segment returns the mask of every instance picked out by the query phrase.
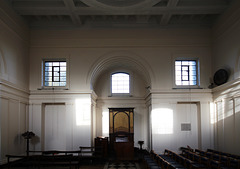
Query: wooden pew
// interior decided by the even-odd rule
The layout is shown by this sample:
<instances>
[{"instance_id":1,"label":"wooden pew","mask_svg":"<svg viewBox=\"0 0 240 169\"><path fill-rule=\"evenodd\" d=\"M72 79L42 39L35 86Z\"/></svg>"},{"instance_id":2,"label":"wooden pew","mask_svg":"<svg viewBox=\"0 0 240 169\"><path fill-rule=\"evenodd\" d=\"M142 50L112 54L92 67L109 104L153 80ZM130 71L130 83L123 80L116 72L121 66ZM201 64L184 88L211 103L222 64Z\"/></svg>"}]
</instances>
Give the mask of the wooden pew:
<instances>
[{"instance_id":1,"label":"wooden pew","mask_svg":"<svg viewBox=\"0 0 240 169\"><path fill-rule=\"evenodd\" d=\"M43 155L31 156L31 160L29 161L33 161L36 167L38 167L40 169L42 167L60 166L64 166L69 167L69 169L73 168L71 167L78 168L79 166L79 165L78 161L73 160L73 155L71 154L67 155Z\"/></svg>"},{"instance_id":2,"label":"wooden pew","mask_svg":"<svg viewBox=\"0 0 240 169\"><path fill-rule=\"evenodd\" d=\"M207 151L205 152L201 150L197 150L197 149L194 151L201 155L210 159L209 164L210 162L210 167L215 168L224 168L224 167L240 169L240 159L238 155L234 155L232 154L226 153L211 149L207 149Z\"/></svg>"},{"instance_id":3,"label":"wooden pew","mask_svg":"<svg viewBox=\"0 0 240 169\"><path fill-rule=\"evenodd\" d=\"M218 154L224 156L231 157L232 158L239 159L240 161L240 156L238 155L233 154L219 151L218 150L208 149L207 148L207 152L212 152L210 153Z\"/></svg>"},{"instance_id":4,"label":"wooden pew","mask_svg":"<svg viewBox=\"0 0 240 169\"><path fill-rule=\"evenodd\" d=\"M52 153L51 153L47 155L38 155L22 156L6 155L8 158L8 169L9 169L13 166L21 166L26 167L39 168L47 166L66 166L70 168L71 169L72 167L77 168L79 167L79 163L78 160L74 160L72 154L64 155L52 155ZM11 163L10 159L13 158L18 159L20 160L15 163Z\"/></svg>"},{"instance_id":5,"label":"wooden pew","mask_svg":"<svg viewBox=\"0 0 240 169\"><path fill-rule=\"evenodd\" d=\"M161 169L161 168L158 164L157 159L157 155L152 149L149 153L145 154L143 158L144 162L144 165L146 169Z\"/></svg>"},{"instance_id":6,"label":"wooden pew","mask_svg":"<svg viewBox=\"0 0 240 169\"><path fill-rule=\"evenodd\" d=\"M94 161L101 161L105 159L104 156L104 152L102 148L103 147L93 147L82 146L78 147L80 148L79 160L83 162L90 161L92 163Z\"/></svg>"}]
</instances>

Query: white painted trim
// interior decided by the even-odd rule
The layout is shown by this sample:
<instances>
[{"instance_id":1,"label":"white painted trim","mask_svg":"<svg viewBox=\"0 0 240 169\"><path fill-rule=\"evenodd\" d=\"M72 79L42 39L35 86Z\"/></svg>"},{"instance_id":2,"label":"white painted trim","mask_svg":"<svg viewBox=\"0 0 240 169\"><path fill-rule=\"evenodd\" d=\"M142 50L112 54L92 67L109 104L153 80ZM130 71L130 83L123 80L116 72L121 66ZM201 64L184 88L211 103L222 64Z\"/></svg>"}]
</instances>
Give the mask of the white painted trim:
<instances>
[{"instance_id":1,"label":"white painted trim","mask_svg":"<svg viewBox=\"0 0 240 169\"><path fill-rule=\"evenodd\" d=\"M212 89L213 93L213 97L214 101L219 101L223 99L229 98L233 98L240 97L240 78L239 78L237 79L236 79L232 81L231 81L219 86Z\"/></svg>"},{"instance_id":2,"label":"white painted trim","mask_svg":"<svg viewBox=\"0 0 240 169\"><path fill-rule=\"evenodd\" d=\"M28 90L17 87L16 85L4 80L0 79L0 97L1 97L17 100L23 100L23 102L28 102L29 98L29 92Z\"/></svg>"},{"instance_id":3,"label":"white painted trim","mask_svg":"<svg viewBox=\"0 0 240 169\"><path fill-rule=\"evenodd\" d=\"M95 83L98 77L107 69L112 72L112 65L115 65L121 63L125 63L123 64L129 66L125 66L123 70L129 69L126 71L134 71L139 72L139 74L143 75L143 78L149 86L150 85L155 82L155 76L152 70L151 66L148 65L148 62L143 59L139 56L132 52L128 51L120 51L116 50L118 51L113 51L106 54L98 59L92 66L89 70L86 81L87 84L90 84L90 88L93 89ZM132 68L128 65L134 65L132 67L136 68L134 69Z\"/></svg>"}]
</instances>

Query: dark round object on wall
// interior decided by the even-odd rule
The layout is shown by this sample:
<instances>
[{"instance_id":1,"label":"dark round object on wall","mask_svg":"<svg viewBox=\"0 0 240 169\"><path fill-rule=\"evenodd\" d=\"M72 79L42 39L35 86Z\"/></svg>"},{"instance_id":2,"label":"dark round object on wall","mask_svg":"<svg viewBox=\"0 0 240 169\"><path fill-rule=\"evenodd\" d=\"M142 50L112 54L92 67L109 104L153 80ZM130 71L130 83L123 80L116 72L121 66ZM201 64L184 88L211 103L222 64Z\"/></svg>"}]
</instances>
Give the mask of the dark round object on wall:
<instances>
[{"instance_id":1,"label":"dark round object on wall","mask_svg":"<svg viewBox=\"0 0 240 169\"><path fill-rule=\"evenodd\" d=\"M227 82L228 78L228 72L224 69L219 69L214 75L214 83L217 85L221 85Z\"/></svg>"}]
</instances>

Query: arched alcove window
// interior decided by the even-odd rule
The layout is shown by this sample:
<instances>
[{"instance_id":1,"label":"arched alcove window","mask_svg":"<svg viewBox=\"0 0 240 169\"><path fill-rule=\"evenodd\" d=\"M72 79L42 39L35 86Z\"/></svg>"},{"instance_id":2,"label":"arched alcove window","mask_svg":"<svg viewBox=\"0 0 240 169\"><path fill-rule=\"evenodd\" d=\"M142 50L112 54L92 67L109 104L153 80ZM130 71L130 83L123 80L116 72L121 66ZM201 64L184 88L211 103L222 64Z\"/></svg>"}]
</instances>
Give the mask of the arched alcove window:
<instances>
[{"instance_id":1,"label":"arched alcove window","mask_svg":"<svg viewBox=\"0 0 240 169\"><path fill-rule=\"evenodd\" d=\"M127 73L121 72L117 72L119 73L113 73L111 76L111 93L114 94L129 94L130 92L130 75Z\"/></svg>"}]
</instances>

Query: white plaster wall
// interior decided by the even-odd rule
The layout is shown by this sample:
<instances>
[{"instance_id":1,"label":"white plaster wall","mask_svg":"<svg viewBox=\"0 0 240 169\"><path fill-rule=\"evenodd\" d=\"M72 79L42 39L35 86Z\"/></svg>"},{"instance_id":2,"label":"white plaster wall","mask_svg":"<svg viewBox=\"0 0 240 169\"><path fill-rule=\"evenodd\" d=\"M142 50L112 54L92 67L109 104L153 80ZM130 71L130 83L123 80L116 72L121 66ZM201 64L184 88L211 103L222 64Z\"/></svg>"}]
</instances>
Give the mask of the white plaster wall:
<instances>
[{"instance_id":1,"label":"white plaster wall","mask_svg":"<svg viewBox=\"0 0 240 169\"><path fill-rule=\"evenodd\" d=\"M200 130L201 134L201 146L202 150L206 150L209 148L214 148L214 140L215 142L214 133L214 126L211 122L211 115L213 112L211 105L212 107L212 97L213 96L209 95L209 98L205 100L200 101L200 106L199 104L200 112L200 116L201 126Z\"/></svg>"},{"instance_id":2,"label":"white plaster wall","mask_svg":"<svg viewBox=\"0 0 240 169\"><path fill-rule=\"evenodd\" d=\"M22 21L0 1L0 54L0 80L1 128L1 162L5 161L5 155L10 153L17 154L24 154L25 142L21 140L20 134L27 129L34 131L37 136L31 142L31 150L42 150L44 145L43 138L44 134L42 117L43 107L45 103L49 104L64 103L66 107L66 122L70 125L66 125L66 149L77 149L79 145L89 145L93 136L102 135L102 112L107 111L109 107L135 107L135 147L137 140L144 140L148 149L151 145L149 135L150 128L149 113L146 103L150 97L150 110L165 105L172 105L182 101L187 101L188 91L173 90L173 62L175 57L198 57L200 61L200 88L207 89L214 72L220 68L227 68L231 72L229 80L233 87L240 76L239 28L239 2L230 9L215 26L212 31L208 29L164 29L160 30L152 29L129 29L67 30L32 30L29 44L28 30ZM238 151L239 134L239 101L236 97L235 115L213 124L209 123L211 92L199 89L194 95L193 100L200 103L201 121L201 147L205 149L211 147L213 139L215 140L215 147L221 150L232 152ZM107 63L108 59L117 57L128 58L131 64L122 62L128 66L122 66L135 73L133 98L109 98L107 75L103 74L106 70L104 66L108 65L107 70L112 70ZM41 87L41 62L43 58L66 58L69 66L69 86L67 91L51 91L37 90ZM96 120L92 119L92 123L96 123L96 130L90 126L75 126L75 98L91 98L93 88L99 97L96 103ZM222 90L213 90L215 102L222 98L228 98L229 94L235 96L237 92L230 93L227 88ZM145 86L150 84L152 95L146 98ZM228 114L231 109L225 105L224 114ZM30 89L30 105L28 110L28 89ZM234 134L230 133L232 124L235 124ZM97 67L103 58L105 62L101 67ZM119 65L115 61L111 61L115 67ZM161 147L157 146L156 148L161 152ZM168 146L167 140L164 145ZM231 146L236 145L236 149ZM30 53L28 50L30 45ZM133 67L129 66L133 63Z\"/></svg>"},{"instance_id":3,"label":"white plaster wall","mask_svg":"<svg viewBox=\"0 0 240 169\"><path fill-rule=\"evenodd\" d=\"M16 16L13 11L6 6L3 1L0 1L0 141L0 151L1 149L0 157L0 164L6 163L7 160L6 157L7 154L16 155L21 155L25 154L26 148L26 142L21 135L22 133L26 132L27 128L28 108L28 102L29 74L29 66L28 68L29 61L28 44L29 40L28 34L28 30L26 26L21 19Z\"/></svg>"},{"instance_id":4,"label":"white plaster wall","mask_svg":"<svg viewBox=\"0 0 240 169\"><path fill-rule=\"evenodd\" d=\"M79 146L91 146L91 140L93 140L92 126L93 126L91 107L92 105L91 98L91 94L80 94L62 93L57 90L50 93L40 94L34 94L30 97L29 114L29 129L35 133L36 137L30 141L30 146L31 150L35 151L54 150L56 149L61 150L79 150ZM89 119L79 119L78 113L84 113L84 117L89 117ZM63 139L57 143L60 143L57 145L52 144L52 139ZM55 131L58 133L52 133L48 131ZM78 98L82 101L77 102ZM53 119L50 122L49 119Z\"/></svg>"},{"instance_id":5,"label":"white plaster wall","mask_svg":"<svg viewBox=\"0 0 240 169\"><path fill-rule=\"evenodd\" d=\"M94 68L100 63L102 59L114 57L119 57L134 58L146 69L151 81L152 89L163 90L168 89L172 89L173 85L173 62L175 57L198 57L200 60L200 64L201 80L200 84L202 88L207 88L210 83L211 71L211 42L210 29L196 30L189 29L185 30L176 30L172 29L166 30L154 30L156 29L136 30L127 29L119 30L101 30L91 30L55 31L39 30L31 31L30 65L30 90L36 90L41 87L41 60L44 58L66 58L69 60L70 72L69 90L82 91L89 90Z\"/></svg>"},{"instance_id":6,"label":"white plaster wall","mask_svg":"<svg viewBox=\"0 0 240 169\"><path fill-rule=\"evenodd\" d=\"M240 27L240 3L239 1L235 1L235 3L219 20L215 25L213 29L213 58L214 62L213 67L213 73L215 73L218 69L223 68L227 69L229 72L229 81L234 80L240 78L240 39L239 41L240 37L239 31Z\"/></svg>"},{"instance_id":7,"label":"white plaster wall","mask_svg":"<svg viewBox=\"0 0 240 169\"><path fill-rule=\"evenodd\" d=\"M216 109L216 113L215 120L213 124L215 127L214 131L215 133L215 148L221 151L229 152L230 153L239 155L240 149L239 142L240 136L239 125L240 115L239 117L240 107L239 84L240 84L239 80L234 80L236 81L229 82L221 86L214 88L214 101Z\"/></svg>"},{"instance_id":8,"label":"white plaster wall","mask_svg":"<svg viewBox=\"0 0 240 169\"><path fill-rule=\"evenodd\" d=\"M5 155L8 154L16 154L21 155L25 154L26 148L26 142L21 135L21 134L25 132L27 128L26 124L27 108L27 103L22 103L16 100L14 100L6 98L1 98L0 100L1 106L1 110L0 108L1 114L1 144L1 164L5 163L6 159Z\"/></svg>"},{"instance_id":9,"label":"white plaster wall","mask_svg":"<svg viewBox=\"0 0 240 169\"><path fill-rule=\"evenodd\" d=\"M13 27L11 27L13 23L10 22L12 21L7 22L5 17L9 17L7 14L2 11L1 10L0 25L0 48L1 68L0 75L1 81L6 81L12 85L16 86L21 89L24 90L28 90L29 84L29 52L28 54L29 46L29 39L27 32L27 28L19 26ZM20 31L21 30L23 30L26 32L20 32L23 34L19 35L17 31L16 33L18 27ZM7 7L6 9L4 8L3 10L7 10ZM15 23L16 25L19 23Z\"/></svg>"},{"instance_id":10,"label":"white plaster wall","mask_svg":"<svg viewBox=\"0 0 240 169\"><path fill-rule=\"evenodd\" d=\"M134 124L135 132L134 136L135 146L138 147L137 141L142 140L146 143L142 146L147 149L154 149L157 153L162 153L166 147L174 151L178 152L181 146L185 147L188 145L193 148L197 148L205 150L208 148L213 148L214 144L213 131L213 126L210 122L210 104L212 100L211 94L211 90L195 90L197 89L191 91L187 90L183 90L176 92L164 92L152 94L151 99L151 107L150 112L156 109L167 108L173 110L174 126L174 133L172 134L155 135L153 132L151 136L152 126L152 122L148 108L145 99L139 100L135 98L122 98L114 97L102 98L98 99L97 104L97 117L98 121L97 128L97 135L101 135L108 136L108 134L102 132L102 128L104 125L101 120L102 116L109 111L108 108L115 107L135 107L134 114L135 112L134 120ZM199 107L198 114L200 115L193 117L200 121L198 125L195 129L199 133L197 138L191 130L188 140L183 139L179 140L182 136L183 132L179 132L180 123L184 122L188 122L187 119L194 118L187 114L186 121L182 119L180 110L177 108L178 102L186 102L187 105L190 102L197 102ZM196 145L194 140L197 140L198 144ZM192 124L193 127L196 124Z\"/></svg>"},{"instance_id":11,"label":"white plaster wall","mask_svg":"<svg viewBox=\"0 0 240 169\"><path fill-rule=\"evenodd\" d=\"M195 90L188 91L190 90L183 90L178 92L164 93L165 92L160 93L156 93L152 95L152 111L160 109L168 109L172 111L173 115L173 119L168 119L169 121L173 120L173 132L164 134L152 134L152 142L153 146L152 149L159 153L163 153L166 148L170 149L178 153L180 147L185 147L188 145L193 148L197 148L205 150L212 147L214 142L212 135L213 126L210 125L210 107L209 105L212 100L211 95L211 90ZM191 114L187 114L182 110L178 108L179 104L183 103L190 108L190 102L197 103L196 109L198 107L201 109L197 110L200 115L195 116L191 110L186 110ZM197 124L192 124L192 129L193 131L185 132L180 131L180 126L176 124L179 124L186 122L193 122L195 122L190 118L196 118L198 121L197 128L193 127ZM180 113L187 115L186 121L184 121L181 117ZM195 130L197 130L198 135L196 136L192 133ZM185 139L181 136L186 135ZM154 131L154 129L151 130Z\"/></svg>"},{"instance_id":12,"label":"white plaster wall","mask_svg":"<svg viewBox=\"0 0 240 169\"><path fill-rule=\"evenodd\" d=\"M41 62L43 58L66 58L69 66L69 83L68 90L59 91L60 93L69 95L70 98L76 94L85 93L90 93L93 89L97 96L96 109L96 120L93 120L96 129L91 130L91 135L100 136L104 134L102 130L103 125L102 116L104 112L108 112L108 108L113 107L135 107L135 119L134 123L135 133L135 146L138 147L137 141L141 140L145 141L144 148L150 149L149 129L149 112L147 106L148 95L147 85L152 92L159 93L164 92L167 97L173 93L173 73L174 59L177 57L198 57L200 61L200 68L201 78L200 87L207 88L210 83L211 71L211 38L209 29L199 29L195 30L189 29L164 29L160 30L150 29L143 29L139 30L135 29L112 29L102 30L104 29L88 30L83 29L81 30L53 30L35 30L31 31L30 61L30 92L39 98L39 102L44 102L40 96L47 93L51 96L51 91L42 90L38 90L41 86ZM128 71L133 75L132 97L109 97L110 91L110 73L117 70ZM210 131L202 130L202 138L209 141L204 141L203 146L207 147L211 144ZM87 134L85 135L73 138L73 135L69 137L80 145L82 137L88 138ZM41 123L34 123L33 130L36 126L36 130L41 136ZM37 112L32 112L36 115L36 119L40 118L41 109ZM175 102L184 100L180 95ZM161 100L158 104L153 106L157 106L166 100ZM203 99L207 99L206 104L209 100L209 97ZM68 102L63 99L62 102ZM38 149L41 148L39 143ZM31 122L36 120L29 120Z\"/></svg>"},{"instance_id":13,"label":"white plaster wall","mask_svg":"<svg viewBox=\"0 0 240 169\"><path fill-rule=\"evenodd\" d=\"M214 136L215 140L215 148L219 150L235 154L239 154L240 150L239 141L240 136L239 125L238 120L239 122L239 92L240 64L240 36L239 32L240 26L240 2L235 0L235 4L221 17L219 21L215 26L213 30L213 55L214 63L212 67L213 73L217 71L218 69L223 68L227 69L229 72L229 78L227 83L213 89L213 96L215 104L217 114L215 118L215 132Z\"/></svg>"}]
</instances>

